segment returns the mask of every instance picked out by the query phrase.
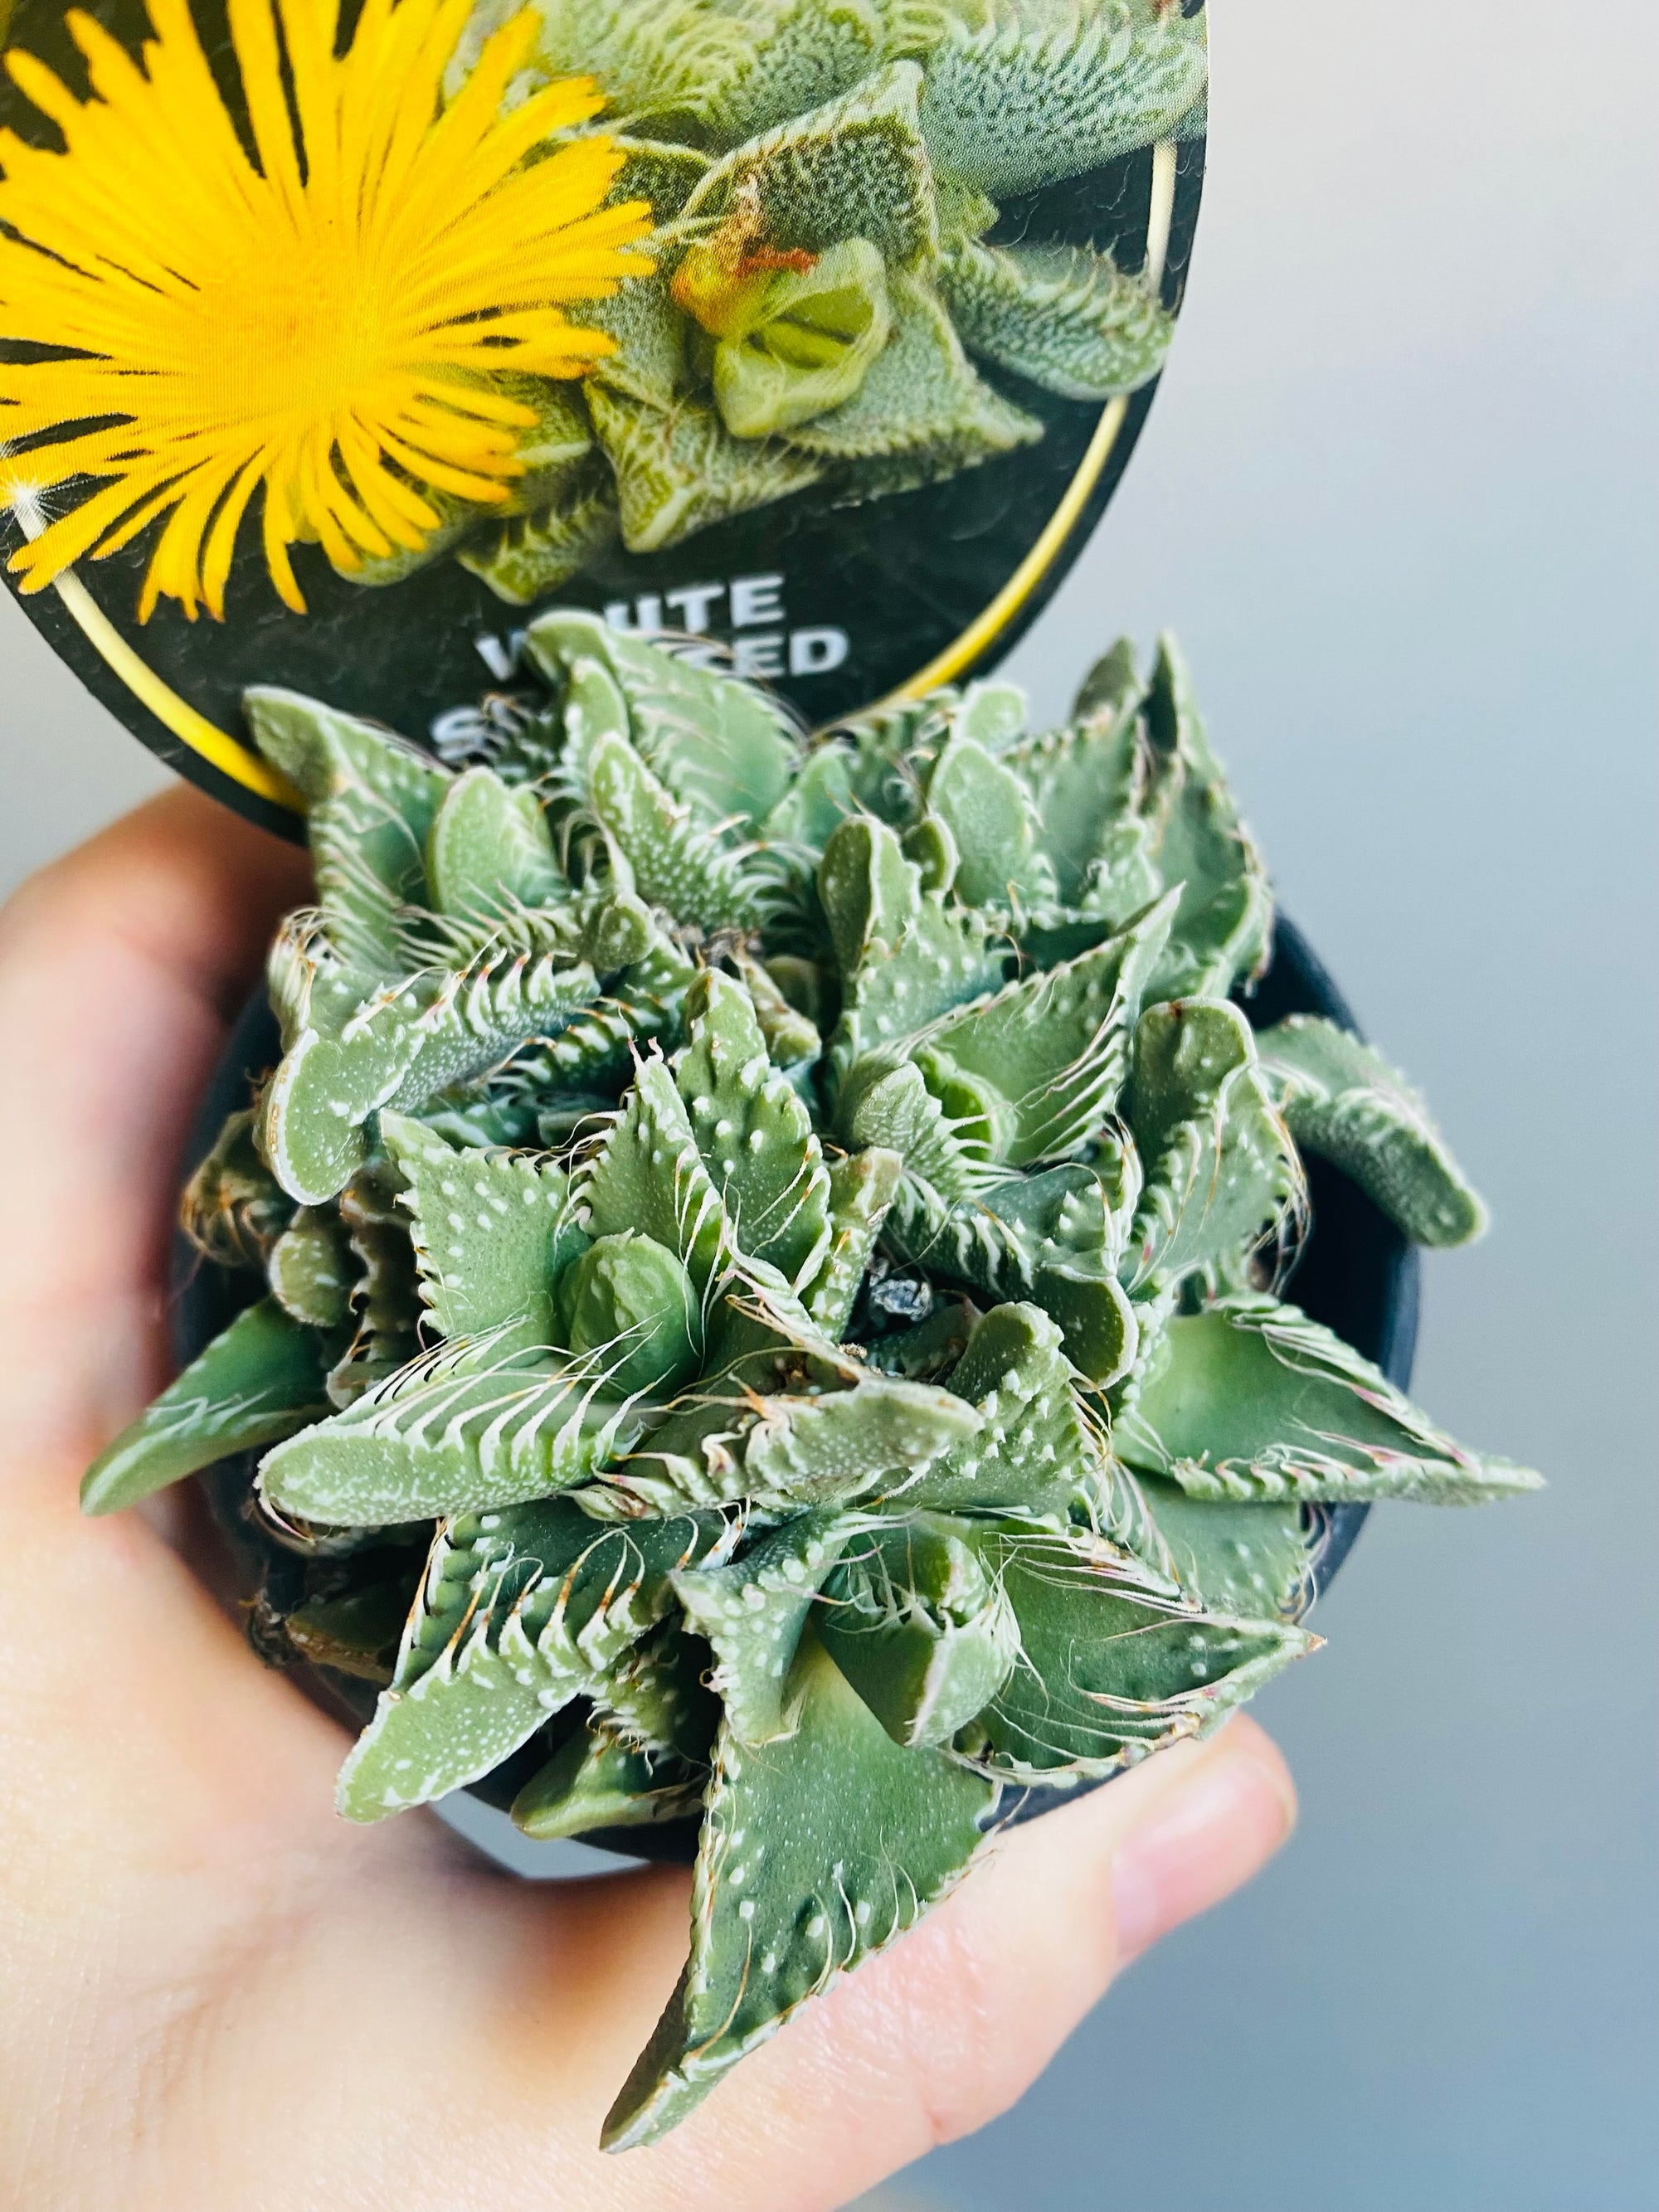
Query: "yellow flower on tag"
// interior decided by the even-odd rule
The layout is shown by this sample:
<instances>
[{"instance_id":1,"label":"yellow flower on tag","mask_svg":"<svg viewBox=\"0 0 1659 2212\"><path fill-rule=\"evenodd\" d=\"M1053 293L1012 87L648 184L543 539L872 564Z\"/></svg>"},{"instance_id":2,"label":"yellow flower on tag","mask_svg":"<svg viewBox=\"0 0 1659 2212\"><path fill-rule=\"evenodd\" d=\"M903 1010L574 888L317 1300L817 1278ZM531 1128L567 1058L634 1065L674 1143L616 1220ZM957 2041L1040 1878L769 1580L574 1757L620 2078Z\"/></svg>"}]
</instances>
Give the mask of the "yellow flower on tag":
<instances>
[{"instance_id":1,"label":"yellow flower on tag","mask_svg":"<svg viewBox=\"0 0 1659 2212\"><path fill-rule=\"evenodd\" d=\"M579 378L613 343L564 313L651 266L634 247L651 222L646 202L604 205L624 155L608 137L579 131L604 104L590 79L556 82L505 111L502 101L532 49L538 18L528 7L489 37L466 80L446 104L443 77L471 13L471 0L366 0L349 46L338 52L339 0L229 0L228 22L246 106L245 131L226 109L185 0L148 0L155 35L137 59L81 10L65 19L88 67L92 96L82 102L34 56L15 48L4 57L11 79L62 134L61 151L0 135L0 336L57 356L0 364L0 491L30 538L9 562L32 592L82 558L110 555L164 516L140 595L141 620L164 594L220 618L239 526L262 487L264 557L283 602L305 611L287 549L314 538L341 570L421 545L441 520L428 493L499 506L524 468L516 447L535 413L492 381L498 373Z\"/></svg>"}]
</instances>

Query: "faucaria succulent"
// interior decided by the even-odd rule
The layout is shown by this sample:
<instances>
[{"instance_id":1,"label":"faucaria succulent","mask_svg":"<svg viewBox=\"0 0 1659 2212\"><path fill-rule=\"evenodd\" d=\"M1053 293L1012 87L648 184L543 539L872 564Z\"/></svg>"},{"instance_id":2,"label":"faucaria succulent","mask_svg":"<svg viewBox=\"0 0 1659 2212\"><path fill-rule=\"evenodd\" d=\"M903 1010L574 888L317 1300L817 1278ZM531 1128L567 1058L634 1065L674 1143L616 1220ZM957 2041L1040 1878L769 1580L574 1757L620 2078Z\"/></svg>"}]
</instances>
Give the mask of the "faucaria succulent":
<instances>
[{"instance_id":1,"label":"faucaria succulent","mask_svg":"<svg viewBox=\"0 0 1659 2212\"><path fill-rule=\"evenodd\" d=\"M442 520L416 551L366 562L347 547L337 565L356 581L385 583L449 552L513 605L544 598L615 543L639 555L675 546L706 526L802 492L842 506L915 489L1042 439L1033 392L1098 403L1139 390L1160 371L1173 330L1157 269L1123 268L1094 244L1056 240L1025 195L1205 127L1206 17L1165 0L534 0L538 27L520 88L590 77L608 105L602 117L537 150L598 132L622 154L610 204L651 209L654 269L584 313L615 344L579 382L507 377L501 393L537 418L518 449L524 469L505 505L436 493ZM520 0L481 0L464 40L452 90L489 35L520 13Z\"/></svg>"},{"instance_id":2,"label":"faucaria succulent","mask_svg":"<svg viewBox=\"0 0 1659 2212\"><path fill-rule=\"evenodd\" d=\"M1120 645L1092 672L1066 728L1032 735L1018 692L994 684L872 712L808 746L763 694L572 612L550 613L524 640L546 704L480 738L485 757L449 767L379 728L285 691L247 696L258 744L308 798L318 902L282 928L268 969L282 1056L191 1181L184 1221L204 1255L244 1276L245 1308L88 1474L86 1506L108 1511L232 1454L263 1454L246 1507L274 1563L254 1615L261 1648L379 1698L341 1775L341 1811L368 1822L505 1772L521 1828L550 1838L701 1819L688 1966L606 2129L619 2148L659 2135L806 1999L917 1921L1029 1792L1074 1790L1210 1728L1303 1652L1313 1529L1333 1504L1400 1498L1464 1504L1531 1487L1535 1476L1455 1443L1355 1351L1280 1295L1305 1218L1304 1152L1332 1159L1416 1239L1449 1245L1477 1233L1482 1212L1416 1096L1375 1053L1328 1023L1299 1017L1254 1034L1248 992L1269 955L1272 898L1169 643L1146 681Z\"/></svg>"}]
</instances>

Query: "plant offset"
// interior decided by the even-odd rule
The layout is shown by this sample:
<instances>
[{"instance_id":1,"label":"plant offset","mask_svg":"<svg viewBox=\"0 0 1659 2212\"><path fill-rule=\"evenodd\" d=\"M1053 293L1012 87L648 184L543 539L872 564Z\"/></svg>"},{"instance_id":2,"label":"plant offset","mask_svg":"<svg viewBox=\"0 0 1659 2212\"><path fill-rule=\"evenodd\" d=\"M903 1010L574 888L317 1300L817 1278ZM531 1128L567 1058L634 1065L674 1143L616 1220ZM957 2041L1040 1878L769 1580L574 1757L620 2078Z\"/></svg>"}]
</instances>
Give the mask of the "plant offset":
<instances>
[{"instance_id":1,"label":"plant offset","mask_svg":"<svg viewBox=\"0 0 1659 2212\"><path fill-rule=\"evenodd\" d=\"M191 1181L184 1221L203 1253L246 1276L245 1309L89 1471L87 1508L109 1511L232 1455L264 1451L244 1511L270 1564L252 1619L260 1649L379 1701L340 1778L341 1810L371 1821L494 1774L527 1834L556 1838L702 1816L688 1967L605 2129L615 2148L659 2136L800 2003L918 1920L1033 1788L1062 1794L1211 1728L1314 1640L1301 1626L1324 1508L1377 1498L1471 1503L1532 1487L1536 1476L1454 1443L1353 1349L1279 1296L1307 1221L1303 1153L1330 1159L1421 1243L1464 1242L1483 1215L1418 1098L1376 1054L1327 1021L1297 1016L1257 1035L1238 1002L1268 957L1272 898L1169 644L1146 681L1121 645L1094 669L1064 730L1029 734L1020 694L991 684L870 713L808 747L764 694L568 611L533 623L524 652L548 695L462 769L297 695L251 692L247 716L264 755L307 795L319 902L283 926L269 962L283 1056Z\"/></svg>"}]
</instances>

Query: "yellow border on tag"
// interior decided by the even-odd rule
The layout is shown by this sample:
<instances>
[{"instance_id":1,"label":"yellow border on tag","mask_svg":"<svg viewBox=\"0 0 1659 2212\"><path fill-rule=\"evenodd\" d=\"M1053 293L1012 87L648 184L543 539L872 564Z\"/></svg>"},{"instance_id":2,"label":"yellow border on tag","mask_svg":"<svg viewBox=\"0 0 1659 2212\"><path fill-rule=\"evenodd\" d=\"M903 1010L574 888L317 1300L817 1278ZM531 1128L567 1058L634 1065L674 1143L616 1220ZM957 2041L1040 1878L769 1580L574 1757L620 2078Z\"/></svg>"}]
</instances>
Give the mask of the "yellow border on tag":
<instances>
[{"instance_id":1,"label":"yellow border on tag","mask_svg":"<svg viewBox=\"0 0 1659 2212\"><path fill-rule=\"evenodd\" d=\"M947 683L987 649L1026 602L1059 554L1096 488L1127 416L1127 397L1113 400L1105 408L1073 480L1036 541L1001 590L954 641L888 696L892 702L914 698ZM1165 139L1154 144L1145 276L1151 289L1161 286L1168 252L1176 179L1176 143Z\"/></svg>"},{"instance_id":2,"label":"yellow border on tag","mask_svg":"<svg viewBox=\"0 0 1659 2212\"><path fill-rule=\"evenodd\" d=\"M1018 612L1057 556L1093 491L1125 418L1128 400L1121 397L1106 406L1075 476L1039 537L1006 584L975 619L949 647L888 696L895 701L917 697L945 684L981 655Z\"/></svg>"},{"instance_id":3,"label":"yellow border on tag","mask_svg":"<svg viewBox=\"0 0 1659 2212\"><path fill-rule=\"evenodd\" d=\"M64 605L106 663L149 712L186 745L224 775L261 798L300 813L306 811L306 802L298 789L253 752L214 725L168 686L130 646L95 603L72 569L55 580L54 586Z\"/></svg>"},{"instance_id":4,"label":"yellow border on tag","mask_svg":"<svg viewBox=\"0 0 1659 2212\"><path fill-rule=\"evenodd\" d=\"M161 679L119 634L71 569L54 580L64 606L107 665L159 721L191 750L230 779L262 799L302 814L307 807L301 793L252 750L206 719ZM1063 547L1095 489L1127 416L1127 398L1118 398L1105 407L1075 475L1039 537L1002 589L950 646L889 696L895 700L914 697L948 682L983 653L1024 605ZM1160 285L1167 257L1176 174L1176 143L1166 139L1154 145L1145 272L1150 287Z\"/></svg>"}]
</instances>

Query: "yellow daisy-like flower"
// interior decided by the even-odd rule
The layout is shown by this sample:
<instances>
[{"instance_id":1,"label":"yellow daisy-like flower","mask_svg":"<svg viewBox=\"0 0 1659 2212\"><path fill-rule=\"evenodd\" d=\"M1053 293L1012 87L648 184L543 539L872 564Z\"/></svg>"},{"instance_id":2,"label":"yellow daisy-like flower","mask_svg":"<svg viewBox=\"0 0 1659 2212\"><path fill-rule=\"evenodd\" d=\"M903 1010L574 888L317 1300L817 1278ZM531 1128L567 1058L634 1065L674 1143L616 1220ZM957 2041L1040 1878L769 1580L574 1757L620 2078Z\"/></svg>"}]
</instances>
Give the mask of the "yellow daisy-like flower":
<instances>
[{"instance_id":1,"label":"yellow daisy-like flower","mask_svg":"<svg viewBox=\"0 0 1659 2212\"><path fill-rule=\"evenodd\" d=\"M337 53L338 0L228 0L253 160L218 92L186 0L148 0L154 32L139 61L79 9L65 19L88 65L93 96L82 104L40 60L19 49L4 57L12 80L63 134L63 151L40 149L0 131L0 335L59 350L57 359L0 363L0 494L35 535L11 557L27 592L40 589L80 557L111 554L164 515L139 602L145 620L162 593L220 617L238 528L262 485L264 555L283 602L304 611L287 548L315 538L338 568L421 545L441 520L426 492L499 505L524 467L515 448L533 412L491 383L494 372L580 377L612 342L563 313L651 265L630 247L649 228L647 204L602 205L623 157L605 136L576 135L534 162L524 157L604 105L590 80L556 82L504 112L501 102L534 42L538 18L529 7L490 37L462 88L446 105L442 79L471 13L471 0L366 0L349 48ZM106 480L41 527L62 485Z\"/></svg>"}]
</instances>

